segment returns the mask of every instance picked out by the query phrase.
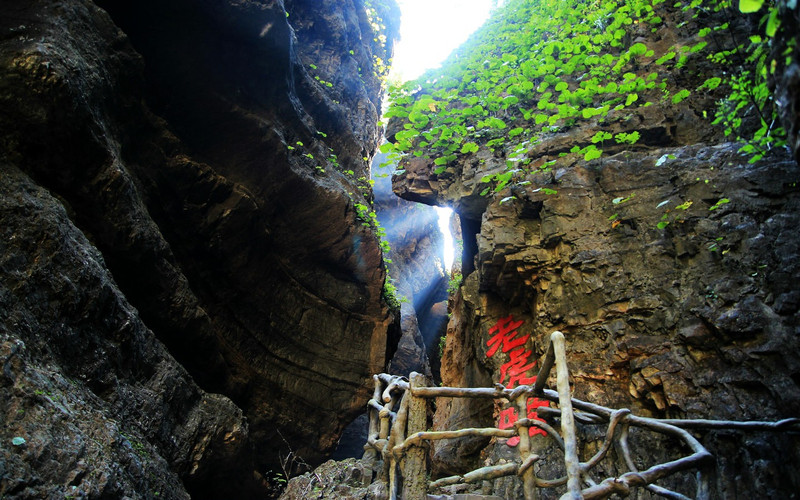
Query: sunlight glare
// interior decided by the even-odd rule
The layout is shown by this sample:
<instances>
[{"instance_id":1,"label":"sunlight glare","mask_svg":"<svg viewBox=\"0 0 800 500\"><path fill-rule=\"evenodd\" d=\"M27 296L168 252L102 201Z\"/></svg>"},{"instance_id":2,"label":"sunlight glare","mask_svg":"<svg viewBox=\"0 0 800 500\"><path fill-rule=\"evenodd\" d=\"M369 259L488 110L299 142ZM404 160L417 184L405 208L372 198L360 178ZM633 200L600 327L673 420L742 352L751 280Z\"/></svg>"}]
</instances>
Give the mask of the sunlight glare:
<instances>
[{"instance_id":1,"label":"sunlight glare","mask_svg":"<svg viewBox=\"0 0 800 500\"><path fill-rule=\"evenodd\" d=\"M402 82L419 77L425 70L438 67L452 51L467 40L469 36L486 21L494 4L503 3L496 0L397 0L401 13L400 41L396 44L392 63L391 78ZM447 207L433 207L437 210L439 227L444 237L444 262L446 273L450 273L454 260L454 241L450 229L450 221L453 211Z\"/></svg>"},{"instance_id":2,"label":"sunlight glare","mask_svg":"<svg viewBox=\"0 0 800 500\"><path fill-rule=\"evenodd\" d=\"M434 207L437 211L439 228L444 237L444 260L445 270L449 275L454 261L454 239L450 230L450 222L453 212L451 208L447 207L441 207L438 206Z\"/></svg>"},{"instance_id":3,"label":"sunlight glare","mask_svg":"<svg viewBox=\"0 0 800 500\"><path fill-rule=\"evenodd\" d=\"M419 76L427 69L438 67L445 58L468 38L489 16L493 0L396 0L401 10L400 40L395 47L392 68L392 76L402 81L413 79Z\"/></svg>"}]
</instances>

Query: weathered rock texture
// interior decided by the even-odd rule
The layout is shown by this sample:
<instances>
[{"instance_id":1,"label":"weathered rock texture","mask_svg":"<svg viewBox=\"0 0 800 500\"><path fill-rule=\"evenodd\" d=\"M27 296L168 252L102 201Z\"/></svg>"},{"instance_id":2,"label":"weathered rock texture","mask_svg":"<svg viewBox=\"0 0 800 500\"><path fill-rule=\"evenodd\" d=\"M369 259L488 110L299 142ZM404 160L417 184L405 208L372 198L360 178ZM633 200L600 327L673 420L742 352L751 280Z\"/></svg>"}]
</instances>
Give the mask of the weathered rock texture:
<instances>
[{"instance_id":1,"label":"weathered rock texture","mask_svg":"<svg viewBox=\"0 0 800 500\"><path fill-rule=\"evenodd\" d=\"M790 158L775 158L753 166L736 153L736 144L652 151L628 159L622 154L591 165L576 165L557 173L559 196L526 197L514 205L489 205L479 236L478 271L469 276L455 300L441 372L445 386L486 386L497 380L500 365L508 358L486 357L489 326L508 314L525 321L520 333L533 335L528 346L541 356L551 331L560 330L567 335L570 365L576 397L612 407L632 407L639 414L679 418L778 419L800 413L797 282L800 272L797 262L798 242L794 230L800 196L794 183L800 171ZM719 497L756 495L756 484L784 492L796 489L797 439L740 436L725 434L733 443L716 443L717 435L706 435L720 465ZM454 400L436 415L443 426L492 425L492 406ZM482 442L462 443L463 453L446 445L437 448L442 471L464 466L464 454L476 456ZM655 228L665 210L654 208L663 200L694 201L688 211L669 210L670 225L663 231ZM725 465L740 458L739 444L774 471L760 471L761 463ZM666 151L678 157L659 169L649 168ZM724 196L733 201L710 213L708 209ZM613 198L636 196L625 204L613 205ZM614 228L608 218L616 212L621 223Z\"/></svg>"},{"instance_id":2,"label":"weathered rock texture","mask_svg":"<svg viewBox=\"0 0 800 500\"><path fill-rule=\"evenodd\" d=\"M489 328L509 314L524 322L519 335L532 334L525 346L541 357L551 331L565 332L574 394L582 399L655 417L772 420L800 415L800 318L798 311L800 268L798 165L784 149L753 165L699 116L708 103L700 96L675 106L655 105L602 125L613 133L638 130L643 138L634 148L617 147L598 161L558 160L559 153L588 144L596 129L578 128L544 138L530 154L537 165L556 158L552 172L536 174L531 185L509 188L493 197L479 197L481 176L505 169L503 154L478 153L436 175L432 162L417 157L402 164L406 174L393 178L395 191L407 199L457 207L464 232L464 284L453 299L442 366L443 385L487 387L498 380L506 355L487 356ZM711 494L716 498L790 497L800 488L800 442L796 434L698 432L717 460ZM449 475L514 457L514 451L501 443L474 439L437 443L432 450L434 475ZM440 401L434 423L435 429L495 426L500 408L477 400ZM637 437L642 464L674 459L680 452L671 441L640 433ZM545 460L537 466L543 477L558 477L560 454L549 451L546 441L533 443ZM588 459L597 450L598 431L589 429L583 436L582 459ZM496 482L495 493L508 497L521 496L516 479ZM683 476L663 483L693 496L694 478ZM612 455L600 468L605 475L618 474L620 458ZM555 188L558 194L546 195L539 187ZM501 197L516 196L512 202L500 203ZM549 492L544 498L557 498L560 492Z\"/></svg>"},{"instance_id":3,"label":"weathered rock texture","mask_svg":"<svg viewBox=\"0 0 800 500\"><path fill-rule=\"evenodd\" d=\"M94 498L149 497L188 498L181 481L190 489L208 487L210 495L220 494L216 481L238 480L249 486L253 466L247 422L240 409L224 396L204 393L154 336L118 288L100 253L70 220L62 202L17 169L4 162L0 192L0 214L3 248L0 265L3 275L1 293L0 362L4 370L0 379L0 413L3 417L0 463L0 490L4 498ZM23 438L24 444L12 445L13 438Z\"/></svg>"},{"instance_id":4,"label":"weathered rock texture","mask_svg":"<svg viewBox=\"0 0 800 500\"><path fill-rule=\"evenodd\" d=\"M357 223L354 202L367 203L355 180L366 173L378 139L377 120L381 96L379 59L389 59L396 27L390 2L373 2L379 10L367 9L362 1L107 1L4 1L0 21L0 191L0 339L2 343L0 493L5 498L37 498L65 495L151 497L240 498L267 493L263 477L288 450L313 464L333 448L341 431L369 399L371 374L382 370L397 340L395 316L382 298L384 270L375 231ZM378 15L387 29L372 32ZM10 446L13 437L23 437L25 445Z\"/></svg>"},{"instance_id":5,"label":"weathered rock texture","mask_svg":"<svg viewBox=\"0 0 800 500\"><path fill-rule=\"evenodd\" d=\"M388 498L388 491L385 482L372 482L378 472L363 461L351 458L343 461L328 461L318 467L312 472L296 477L290 481L286 490L280 498L284 500L304 500L309 498L339 500L379 500Z\"/></svg>"}]
</instances>

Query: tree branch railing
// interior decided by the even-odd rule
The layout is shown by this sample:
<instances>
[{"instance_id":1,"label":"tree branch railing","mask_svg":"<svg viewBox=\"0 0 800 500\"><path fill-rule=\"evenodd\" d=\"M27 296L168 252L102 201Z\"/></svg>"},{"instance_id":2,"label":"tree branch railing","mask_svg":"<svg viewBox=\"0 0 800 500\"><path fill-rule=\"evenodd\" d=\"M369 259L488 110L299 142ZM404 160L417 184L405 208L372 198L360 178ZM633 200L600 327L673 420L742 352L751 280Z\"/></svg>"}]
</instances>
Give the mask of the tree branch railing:
<instances>
[{"instance_id":1,"label":"tree branch railing","mask_svg":"<svg viewBox=\"0 0 800 500\"><path fill-rule=\"evenodd\" d=\"M412 373L409 378L380 374L374 376L374 393L368 404L370 420L364 460L375 461L380 455L388 471L390 500L424 500L430 489L462 483L473 483L515 475L521 477L525 499L533 500L536 488L568 487L561 500L604 499L614 494L627 495L633 488L643 487L655 494L671 499L688 499L685 495L654 484L658 480L682 471L696 469L698 478L695 499L704 500L710 497L709 470L714 461L713 457L687 429L728 429L773 431L800 430L800 418L790 418L775 422L745 422L714 420L655 419L636 416L626 409L617 410L571 398L564 335L556 330L551 336L546 355L533 386L523 385L510 390L499 384L492 388L427 387L424 375ZM560 432L542 420L519 418L511 429L477 428L426 432L427 400L441 397L504 399L515 405L520 416L527 414L527 399L534 397L557 403L559 408L539 407L537 412L543 416L560 417ZM520 461L480 468L461 475L446 477L428 483L424 447L431 441L475 436L507 438L518 437ZM689 455L639 471L634 463L628 441L630 426L638 427L680 439L692 451ZM542 458L531 451L530 427L540 428L563 451L566 476L554 479L537 477L533 465ZM587 462L580 462L575 421L585 424L607 423L606 435L598 451ZM591 476L591 470L603 460L616 441L629 472L597 482ZM554 365L556 369L556 391L544 388ZM398 491L402 477L403 490Z\"/></svg>"}]
</instances>

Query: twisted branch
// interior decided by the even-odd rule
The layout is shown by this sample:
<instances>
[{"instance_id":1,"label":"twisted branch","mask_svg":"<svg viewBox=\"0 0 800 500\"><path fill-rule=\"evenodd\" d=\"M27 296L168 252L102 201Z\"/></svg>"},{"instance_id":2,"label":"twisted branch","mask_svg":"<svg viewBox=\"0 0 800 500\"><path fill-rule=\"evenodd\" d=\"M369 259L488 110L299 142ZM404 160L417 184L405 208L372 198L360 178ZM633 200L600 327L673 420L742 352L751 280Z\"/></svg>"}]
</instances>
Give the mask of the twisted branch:
<instances>
[{"instance_id":1,"label":"twisted branch","mask_svg":"<svg viewBox=\"0 0 800 500\"><path fill-rule=\"evenodd\" d=\"M627 409L615 410L571 397L564 338L560 332L554 332L534 386L524 385L510 390L497 383L493 388L422 387L409 383L407 378L385 374L374 375L375 391L367 405L370 415L370 430L365 454L379 452L387 463L390 481L390 498L397 499L397 465L411 447L421 446L430 441L477 436L507 438L519 436L520 462L483 467L464 474L442 478L429 484L430 489L461 483L472 483L515 475L522 477L526 498L533 498L533 488L550 488L567 484L568 490L561 498L567 500L607 498L613 494L628 495L633 488L643 487L655 494L674 500L688 500L686 496L654 484L657 480L688 469L698 469L697 500L708 499L708 479L704 473L714 461L713 457L687 429L730 429L748 431L800 431L800 418L788 418L775 422L758 421L742 422L723 420L681 419L659 419L636 416ZM561 419L561 433L546 422L537 419L521 418L516 421L513 429L471 428L456 430L416 432L405 438L410 396L420 398L459 397L504 400L514 403L521 415L525 415L528 397L535 397L557 403L559 408L541 407L536 410L541 417ZM630 425L678 438L690 448L692 454L639 471L632 458L628 440ZM563 450L567 476L555 479L543 479L535 476L532 466L541 458L530 451L529 430L532 426L541 429ZM592 425L608 423L601 448L587 462L579 462L575 422ZM595 483L589 476L590 471L606 457L615 441L630 472ZM556 369L557 392L544 388L554 365ZM393 411L399 398L400 403L397 413ZM581 482L588 484L586 488L581 488Z\"/></svg>"}]
</instances>

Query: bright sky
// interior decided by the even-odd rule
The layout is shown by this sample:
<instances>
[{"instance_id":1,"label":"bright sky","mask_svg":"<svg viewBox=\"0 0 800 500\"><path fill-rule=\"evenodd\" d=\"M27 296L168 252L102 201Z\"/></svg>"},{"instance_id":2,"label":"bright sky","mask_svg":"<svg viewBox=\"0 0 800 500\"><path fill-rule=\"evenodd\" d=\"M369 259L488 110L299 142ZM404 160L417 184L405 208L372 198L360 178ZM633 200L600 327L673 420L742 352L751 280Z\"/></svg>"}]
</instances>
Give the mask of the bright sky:
<instances>
[{"instance_id":1,"label":"bright sky","mask_svg":"<svg viewBox=\"0 0 800 500\"><path fill-rule=\"evenodd\" d=\"M402 81L414 79L427 69L438 67L442 61L488 18L493 0L396 0L401 10L400 41L396 44L393 62L392 74L400 77Z\"/></svg>"},{"instance_id":2,"label":"bright sky","mask_svg":"<svg viewBox=\"0 0 800 500\"><path fill-rule=\"evenodd\" d=\"M493 0L397 0L401 11L400 41L396 44L392 68L392 77L405 81L418 77L427 69L438 67L451 52L460 45L488 18ZM439 226L445 238L445 263L446 273L450 271L454 258L454 250L453 239L449 229L449 222L452 212L449 208L436 207L439 218Z\"/></svg>"}]
</instances>

